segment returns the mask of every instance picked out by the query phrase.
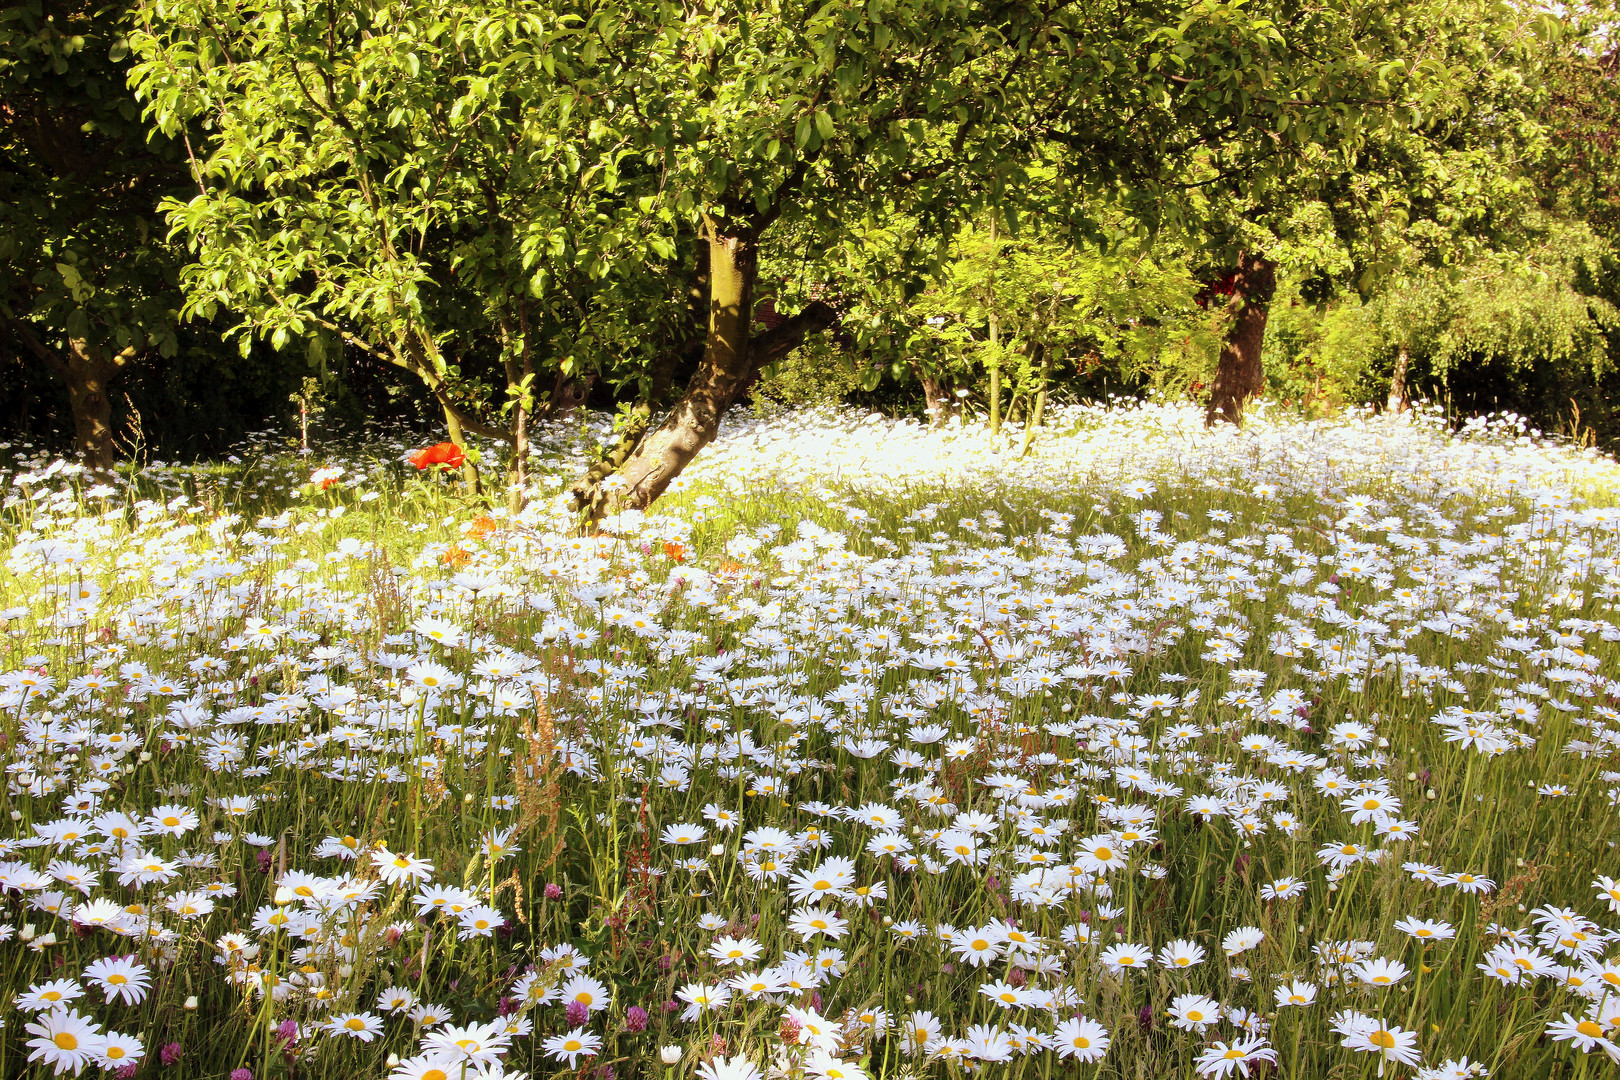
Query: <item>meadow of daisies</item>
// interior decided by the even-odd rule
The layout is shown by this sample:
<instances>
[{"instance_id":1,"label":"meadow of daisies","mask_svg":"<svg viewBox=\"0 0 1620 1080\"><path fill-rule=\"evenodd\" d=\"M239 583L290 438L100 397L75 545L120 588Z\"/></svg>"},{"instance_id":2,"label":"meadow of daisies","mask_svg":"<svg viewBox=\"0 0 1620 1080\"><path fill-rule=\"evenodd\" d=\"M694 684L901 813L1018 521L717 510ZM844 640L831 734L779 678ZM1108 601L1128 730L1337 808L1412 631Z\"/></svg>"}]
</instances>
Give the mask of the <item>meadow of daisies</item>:
<instances>
[{"instance_id":1,"label":"meadow of daisies","mask_svg":"<svg viewBox=\"0 0 1620 1080\"><path fill-rule=\"evenodd\" d=\"M0 1076L501 1078L1216 1077L1580 1077L1613 1073L1620 1058L1620 624L1620 466L1495 420L1454 433L1432 418L1269 419L1207 433L1192 409L1118 406L1063 410L1025 458L972 425L939 430L845 413L734 421L650 514L623 514L581 538L562 503L591 431L561 424L538 439L533 499L515 515L468 496L449 474L411 468L398 437L302 455L267 437L210 466L147 465L112 482L14 445L3 449L0 829Z\"/></svg>"}]
</instances>

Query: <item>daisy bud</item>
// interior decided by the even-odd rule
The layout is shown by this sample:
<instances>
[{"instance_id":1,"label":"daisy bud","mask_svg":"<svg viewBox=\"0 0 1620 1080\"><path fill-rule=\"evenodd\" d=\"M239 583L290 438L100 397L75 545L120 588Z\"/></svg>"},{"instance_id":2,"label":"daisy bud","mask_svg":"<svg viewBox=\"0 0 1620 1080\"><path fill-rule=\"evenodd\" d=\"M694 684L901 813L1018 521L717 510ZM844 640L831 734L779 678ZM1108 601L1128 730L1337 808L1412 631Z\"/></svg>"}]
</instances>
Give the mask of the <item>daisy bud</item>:
<instances>
[{"instance_id":1,"label":"daisy bud","mask_svg":"<svg viewBox=\"0 0 1620 1080\"><path fill-rule=\"evenodd\" d=\"M390 1053L385 1063L387 1067L391 1069L397 1067L400 1059L396 1053Z\"/></svg>"},{"instance_id":2,"label":"daisy bud","mask_svg":"<svg viewBox=\"0 0 1620 1080\"><path fill-rule=\"evenodd\" d=\"M21 821L23 816L20 811L15 809L10 812L11 821Z\"/></svg>"},{"instance_id":3,"label":"daisy bud","mask_svg":"<svg viewBox=\"0 0 1620 1080\"><path fill-rule=\"evenodd\" d=\"M673 1045L667 1045L660 1048L660 1059L663 1064L668 1065L678 1064L683 1056L683 1052L681 1047Z\"/></svg>"},{"instance_id":4,"label":"daisy bud","mask_svg":"<svg viewBox=\"0 0 1620 1080\"><path fill-rule=\"evenodd\" d=\"M30 941L36 936L36 925L32 923L27 923L22 928L18 936L21 941L26 942Z\"/></svg>"},{"instance_id":5,"label":"daisy bud","mask_svg":"<svg viewBox=\"0 0 1620 1080\"><path fill-rule=\"evenodd\" d=\"M277 905L284 905L292 903L297 896L289 886L279 886L275 891L273 902Z\"/></svg>"},{"instance_id":6,"label":"daisy bud","mask_svg":"<svg viewBox=\"0 0 1620 1080\"><path fill-rule=\"evenodd\" d=\"M195 1011L199 1004L197 996L188 996L184 1003L184 1009L188 1011Z\"/></svg>"}]
</instances>

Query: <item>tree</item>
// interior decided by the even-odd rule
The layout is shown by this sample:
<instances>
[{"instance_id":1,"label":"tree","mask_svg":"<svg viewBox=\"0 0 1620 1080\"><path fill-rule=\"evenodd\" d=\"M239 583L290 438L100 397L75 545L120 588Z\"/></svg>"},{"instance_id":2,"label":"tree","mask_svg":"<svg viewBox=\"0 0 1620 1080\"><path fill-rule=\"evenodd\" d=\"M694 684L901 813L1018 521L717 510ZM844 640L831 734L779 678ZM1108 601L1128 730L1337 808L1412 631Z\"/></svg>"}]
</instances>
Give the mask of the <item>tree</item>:
<instances>
[{"instance_id":1,"label":"tree","mask_svg":"<svg viewBox=\"0 0 1620 1080\"><path fill-rule=\"evenodd\" d=\"M1533 195L1522 171L1541 143L1535 74L1558 30L1552 15L1481 1L1319 11L1295 20L1289 44L1310 46L1346 65L1346 78L1335 91L1354 118L1329 124L1319 114L1305 141L1287 141L1264 131L1214 144L1189 179L1192 195L1183 201L1183 232L1218 267L1214 284L1227 303L1230 322L1213 380L1205 423L1243 422L1244 403L1264 388L1264 331L1280 268L1291 270L1317 298L1349 284L1366 296L1383 278L1421 264L1449 263L1496 242ZM1298 131L1287 107L1277 118Z\"/></svg>"},{"instance_id":2,"label":"tree","mask_svg":"<svg viewBox=\"0 0 1620 1080\"><path fill-rule=\"evenodd\" d=\"M1244 0L1047 4L1021 0L786 0L691 7L661 0L576 4L329 1L314 5L187 0L144 0L136 84L166 132L196 116L213 128L198 157L205 190L174 212L199 261L187 271L188 312L237 307L246 332L286 338L321 326L421 377L455 424L494 434L491 413L509 405L511 439L519 442L537 365L593 365L619 383L639 382L649 394L629 416L624 439L576 490L588 514L607 507L599 481L616 468L615 505L646 507L716 434L721 416L761 368L837 318L832 304L812 300L763 333L755 325L761 263L786 236L810 262L889 214L912 215L929 241L907 249L913 267L938 268L960 223L983 211L1008 226L1031 191L1027 165L1049 164L1052 191L1085 209L1070 225L1075 235L1097 239L1103 206L1123 204L1149 228L1202 222L1209 184L1282 184L1315 144L1332 137L1348 164L1355 141L1384 126L1412 125L1411 113L1456 82L1450 54L1426 55L1438 0L1353 4L1328 11ZM476 410L477 393L446 350L493 340L504 372L504 399ZM650 390L683 362L692 365L685 391L656 426ZM610 350L644 323L671 327L625 358ZM657 295L650 312L604 309L601 299ZM1186 169L1200 160L1213 172L1188 181Z\"/></svg>"},{"instance_id":3,"label":"tree","mask_svg":"<svg viewBox=\"0 0 1620 1080\"><path fill-rule=\"evenodd\" d=\"M165 241L158 201L188 183L187 171L178 144L166 139L149 140L135 101L125 89L129 13L126 5L29 0L0 11L0 322L22 349L67 385L77 447L86 465L98 470L112 469L117 456L113 437L111 383L127 367L158 354L171 357L179 347L174 316L181 301L177 278L180 262Z\"/></svg>"}]
</instances>

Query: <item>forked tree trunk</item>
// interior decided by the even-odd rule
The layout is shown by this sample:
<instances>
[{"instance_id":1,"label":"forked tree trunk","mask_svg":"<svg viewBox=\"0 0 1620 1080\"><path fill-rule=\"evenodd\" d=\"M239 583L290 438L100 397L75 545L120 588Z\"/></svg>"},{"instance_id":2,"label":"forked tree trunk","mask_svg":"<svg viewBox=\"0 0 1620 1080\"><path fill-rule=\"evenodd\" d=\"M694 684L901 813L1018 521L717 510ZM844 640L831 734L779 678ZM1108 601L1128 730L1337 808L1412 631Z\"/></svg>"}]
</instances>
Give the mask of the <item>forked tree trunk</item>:
<instances>
[{"instance_id":1,"label":"forked tree trunk","mask_svg":"<svg viewBox=\"0 0 1620 1080\"><path fill-rule=\"evenodd\" d=\"M1043 343L1037 345L1036 349L1040 355L1038 386L1029 422L1026 426L1020 457L1025 457L1030 453L1037 429L1043 424L1052 367L1051 351Z\"/></svg>"},{"instance_id":2,"label":"forked tree trunk","mask_svg":"<svg viewBox=\"0 0 1620 1080\"><path fill-rule=\"evenodd\" d=\"M1219 357L1206 416L1206 426L1213 426L1218 419L1236 425L1241 425L1246 401L1262 392L1265 384L1262 354L1269 307L1275 292L1275 264L1263 255L1244 251L1231 278L1232 290L1229 308L1234 316Z\"/></svg>"},{"instance_id":3,"label":"forked tree trunk","mask_svg":"<svg viewBox=\"0 0 1620 1080\"><path fill-rule=\"evenodd\" d=\"M622 461L611 496L602 489L606 471L596 466L576 483L571 492L581 515L580 527L587 532L607 509L644 509L657 499L703 447L715 439L723 415L763 368L785 357L810 334L826 329L836 321L836 311L818 300L758 338L751 337L752 300L757 274L757 239L753 232L725 234L712 230L707 239L709 301L706 332L701 360L684 393L659 426L628 453L625 439L605 457L608 462Z\"/></svg>"},{"instance_id":4,"label":"forked tree trunk","mask_svg":"<svg viewBox=\"0 0 1620 1080\"><path fill-rule=\"evenodd\" d=\"M661 425L647 437L619 472L621 488L616 502L626 509L644 509L657 499L698 452L716 437L721 419L752 372L749 353L753 292L758 273L757 242L751 232L725 233L717 224L710 224L707 237L709 260L709 306L704 354L686 392Z\"/></svg>"}]
</instances>

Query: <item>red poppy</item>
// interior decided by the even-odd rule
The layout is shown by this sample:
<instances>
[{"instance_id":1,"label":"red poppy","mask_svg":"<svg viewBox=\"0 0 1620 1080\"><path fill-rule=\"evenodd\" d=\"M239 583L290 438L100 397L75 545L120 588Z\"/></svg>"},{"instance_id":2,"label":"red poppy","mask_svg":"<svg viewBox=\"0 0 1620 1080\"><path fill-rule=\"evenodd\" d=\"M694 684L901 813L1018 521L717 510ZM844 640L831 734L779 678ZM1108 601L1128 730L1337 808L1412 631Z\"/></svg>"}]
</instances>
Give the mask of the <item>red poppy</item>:
<instances>
[{"instance_id":1,"label":"red poppy","mask_svg":"<svg viewBox=\"0 0 1620 1080\"><path fill-rule=\"evenodd\" d=\"M456 444L449 442L442 442L426 448L414 451L408 457L409 462L421 471L433 466L443 466L449 468L458 468L464 465L466 459L463 449Z\"/></svg>"}]
</instances>

